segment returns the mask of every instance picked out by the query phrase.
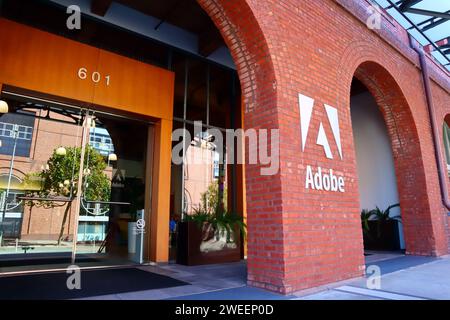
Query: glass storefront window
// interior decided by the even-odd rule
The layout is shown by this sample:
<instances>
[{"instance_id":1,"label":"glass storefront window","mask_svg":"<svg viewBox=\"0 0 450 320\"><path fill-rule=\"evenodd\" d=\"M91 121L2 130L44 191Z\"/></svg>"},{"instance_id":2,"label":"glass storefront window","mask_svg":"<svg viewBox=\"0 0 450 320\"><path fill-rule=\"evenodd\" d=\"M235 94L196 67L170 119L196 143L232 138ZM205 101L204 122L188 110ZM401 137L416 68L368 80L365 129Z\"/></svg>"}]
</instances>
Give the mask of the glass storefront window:
<instances>
[{"instance_id":1,"label":"glass storefront window","mask_svg":"<svg viewBox=\"0 0 450 320\"><path fill-rule=\"evenodd\" d=\"M225 209L227 204L226 195L226 167L222 161L223 151L218 148L213 139L206 130L195 136L186 151L186 159L184 171L185 201L186 214L191 215L197 210L202 210L210 212L214 211L219 207Z\"/></svg>"},{"instance_id":2,"label":"glass storefront window","mask_svg":"<svg viewBox=\"0 0 450 320\"><path fill-rule=\"evenodd\" d=\"M187 99L187 95L185 95L186 86L186 82L189 81L188 66L186 57L177 53L173 53L172 58L171 66L171 70L175 73L174 96L174 107L173 114L174 118L184 119L184 111L185 99Z\"/></svg>"},{"instance_id":3,"label":"glass storefront window","mask_svg":"<svg viewBox=\"0 0 450 320\"><path fill-rule=\"evenodd\" d=\"M171 222L170 227L171 232L170 251L171 258L175 258L176 236L176 222L182 220L184 216L194 214L197 210L212 211L218 208L232 212L236 210L233 189L237 179L234 175L236 171L235 164L227 164L225 151L226 141L225 128L240 128L240 115L236 113L240 108L240 95L236 72L198 59L185 57L181 54L174 53L172 61L172 69L175 73L175 88L173 129L185 128L188 133L186 145L181 152L185 155L184 164L172 164L170 211ZM221 131L223 135L223 140L222 144L214 140L214 132ZM194 121L202 121L202 128L194 133ZM175 141L172 146L177 145L181 141Z\"/></svg>"},{"instance_id":4,"label":"glass storefront window","mask_svg":"<svg viewBox=\"0 0 450 320\"><path fill-rule=\"evenodd\" d=\"M232 75L235 73L217 66L211 66L210 77L210 102L209 121L209 125L221 128L232 128L232 121L231 117L233 112L232 97L233 94L232 89Z\"/></svg>"},{"instance_id":5,"label":"glass storefront window","mask_svg":"<svg viewBox=\"0 0 450 320\"><path fill-rule=\"evenodd\" d=\"M204 124L207 124L208 110L208 102L207 98L208 96L208 64L207 64L200 60L194 59L188 59L188 68L189 72L187 90L187 99L186 120L195 121L200 121Z\"/></svg>"},{"instance_id":6,"label":"glass storefront window","mask_svg":"<svg viewBox=\"0 0 450 320\"><path fill-rule=\"evenodd\" d=\"M2 117L0 123L0 138L2 142L0 149L0 154L2 154L11 156L15 145L15 156L29 157L32 140L32 136L34 128L34 121L32 117L26 115L16 114L7 114Z\"/></svg>"},{"instance_id":7,"label":"glass storefront window","mask_svg":"<svg viewBox=\"0 0 450 320\"><path fill-rule=\"evenodd\" d=\"M57 103L44 106L33 102L27 102L27 98L16 99L1 97L8 100L10 113L0 116L0 124L5 123L0 134L0 142L10 138L10 143L0 145L0 202L0 269L6 264L12 268L39 268L37 263L27 265L28 259L45 259L54 265L71 260L71 255L76 254L76 263L81 265L93 260L92 264L128 264L142 261L143 242L138 240L145 234L136 234L137 220L145 220L146 194L149 188L146 178L146 168L151 124L105 113L78 109L61 109ZM20 152L18 145L24 141L28 144L26 153ZM77 196L80 171L82 172L81 185L81 194ZM87 133L84 147L82 143L83 132ZM129 143L129 136L133 136L133 143ZM85 150L83 160L80 154Z\"/></svg>"}]
</instances>

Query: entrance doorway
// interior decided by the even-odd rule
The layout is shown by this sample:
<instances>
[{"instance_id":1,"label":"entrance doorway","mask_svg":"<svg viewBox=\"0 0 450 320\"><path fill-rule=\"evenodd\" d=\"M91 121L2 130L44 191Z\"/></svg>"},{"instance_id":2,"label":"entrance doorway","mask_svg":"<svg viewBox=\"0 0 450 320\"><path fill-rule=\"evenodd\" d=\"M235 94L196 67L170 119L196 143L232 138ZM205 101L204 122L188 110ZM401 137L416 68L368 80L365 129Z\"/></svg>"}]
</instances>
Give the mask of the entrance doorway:
<instances>
[{"instance_id":1,"label":"entrance doorway","mask_svg":"<svg viewBox=\"0 0 450 320\"><path fill-rule=\"evenodd\" d=\"M240 221L245 215L243 195L243 166L237 162L236 151L227 149L227 131L240 129L242 125L242 115L239 111L241 99L239 82L235 71L220 67L203 60L177 53L172 56L172 68L175 74L174 111L174 119L173 123L174 137L172 148L184 160L179 162L173 161L171 174L170 223L169 262L190 265L236 262L244 258L245 247L244 234L239 228L238 222L233 223L233 219ZM204 223L200 229L193 221L202 217L210 220L214 219L230 230L235 239L227 238L227 232L220 232L219 227Z\"/></svg>"},{"instance_id":2,"label":"entrance doorway","mask_svg":"<svg viewBox=\"0 0 450 320\"><path fill-rule=\"evenodd\" d=\"M364 245L366 255L373 251L397 251L405 249L401 211L392 148L386 125L382 115L374 98L360 81L354 79L352 84L351 109L352 126L354 138L359 185L359 189Z\"/></svg>"},{"instance_id":3,"label":"entrance doorway","mask_svg":"<svg viewBox=\"0 0 450 320\"><path fill-rule=\"evenodd\" d=\"M75 264L81 267L145 263L146 255L148 210L150 202L150 179L153 138L153 127L150 122L112 113L103 110L93 109L15 93L4 89L0 97L10 105L8 112L0 116L0 193L1 197L0 234L0 273L55 269L65 267L69 264Z\"/></svg>"}]
</instances>

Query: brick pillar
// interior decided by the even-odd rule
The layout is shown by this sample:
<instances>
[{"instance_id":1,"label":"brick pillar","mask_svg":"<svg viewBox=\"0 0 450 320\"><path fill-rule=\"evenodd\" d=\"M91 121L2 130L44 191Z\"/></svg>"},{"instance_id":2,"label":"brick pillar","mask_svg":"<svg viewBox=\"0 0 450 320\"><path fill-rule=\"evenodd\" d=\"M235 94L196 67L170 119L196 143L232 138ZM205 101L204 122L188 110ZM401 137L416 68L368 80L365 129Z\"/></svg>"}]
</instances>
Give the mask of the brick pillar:
<instances>
[{"instance_id":1,"label":"brick pillar","mask_svg":"<svg viewBox=\"0 0 450 320\"><path fill-rule=\"evenodd\" d=\"M368 3L361 1L330 1L197 0L220 31L235 61L240 79L244 104L244 129L280 129L280 169L276 175L262 176L259 165L245 165L248 224L248 284L285 293L359 276L365 272L356 164L350 115L350 94L351 80L355 76L369 88L383 113L391 136L408 254L441 255L448 252L442 204L440 200L431 138L424 95L418 88L421 78L416 66L414 51L410 49L406 32L392 22L383 20L382 30L369 30L366 24ZM331 172L345 181L344 192L317 190L307 187L307 175L309 168L315 175L321 167L323 175ZM302 138L301 119L299 109L299 93L315 101L307 108L312 108L308 135ZM329 120L336 115L337 114L342 148L338 148L335 123ZM359 65L367 61L377 61L366 64L357 70ZM254 149L256 145L249 145L246 150ZM329 150L323 147L327 139Z\"/></svg>"},{"instance_id":2,"label":"brick pillar","mask_svg":"<svg viewBox=\"0 0 450 320\"><path fill-rule=\"evenodd\" d=\"M335 174L341 175L345 174L349 177L347 194L332 193L322 202L325 192L313 192L304 188L307 163L316 168L323 164L323 152L310 149L302 154L298 108L298 93L285 97L285 92L276 81L274 67L267 42L252 8L247 1L239 0L216 1L210 0L197 1L210 16L222 34L231 52L238 69L244 103L244 129L280 129L280 169L276 174L268 176L261 175L261 169L266 166L248 164L245 166L248 234L248 284L285 294L297 290L362 275L363 271L362 233L360 225L358 198L353 177L355 169L351 155L349 163L340 162L337 167L326 163L325 168L336 169ZM315 145L312 136L316 134L320 123L326 117L323 104L324 100L319 100L316 107L320 116L312 119L310 146ZM332 136L332 129L327 122L325 129L328 137ZM256 145L247 145L246 151L255 149ZM345 147L344 152L348 152L349 147ZM332 149L336 156L336 148Z\"/></svg>"}]
</instances>

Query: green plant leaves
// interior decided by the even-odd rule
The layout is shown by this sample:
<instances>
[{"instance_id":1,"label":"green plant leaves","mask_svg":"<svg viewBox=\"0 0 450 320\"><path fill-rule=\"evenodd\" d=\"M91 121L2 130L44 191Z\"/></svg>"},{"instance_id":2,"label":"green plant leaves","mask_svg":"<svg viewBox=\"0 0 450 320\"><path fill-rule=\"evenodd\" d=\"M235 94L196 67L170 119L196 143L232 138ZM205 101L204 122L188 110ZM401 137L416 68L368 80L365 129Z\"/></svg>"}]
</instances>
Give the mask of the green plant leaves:
<instances>
[{"instance_id":1,"label":"green plant leaves","mask_svg":"<svg viewBox=\"0 0 450 320\"><path fill-rule=\"evenodd\" d=\"M185 216L185 221L194 221L201 229L205 224L209 224L222 236L226 236L227 241L231 241L231 236L236 232L240 232L245 240L246 236L246 229L247 227L244 221L242 216L236 213L233 213L222 210L217 210L214 212L208 212L204 210L200 207L194 209L194 214Z\"/></svg>"},{"instance_id":2,"label":"green plant leaves","mask_svg":"<svg viewBox=\"0 0 450 320\"><path fill-rule=\"evenodd\" d=\"M213 229L217 231L219 236L226 236L227 242L231 242L231 236L236 232L240 232L243 238L246 239L246 229L247 227L241 214L227 211L226 205L223 200L226 196L226 190L223 191L223 195L220 195L219 186L218 182L216 181L211 183L206 192L201 194L201 202L198 207L193 209L193 215L186 215L184 221L194 221L201 229L206 224L212 225Z\"/></svg>"},{"instance_id":3,"label":"green plant leaves","mask_svg":"<svg viewBox=\"0 0 450 320\"><path fill-rule=\"evenodd\" d=\"M370 230L368 221L372 215L372 211L370 211L366 209L363 209L361 213L361 220L363 228L363 231L366 232Z\"/></svg>"},{"instance_id":4,"label":"green plant leaves","mask_svg":"<svg viewBox=\"0 0 450 320\"><path fill-rule=\"evenodd\" d=\"M384 210L381 210L377 205L375 209L369 210L365 209L361 211L361 222L363 227L363 231L365 232L369 231L369 226L368 221L370 220L374 220L378 221L378 225L386 221L392 220L401 221L401 216L399 215L391 217L390 212L393 208L400 207L399 203L391 205L389 207Z\"/></svg>"},{"instance_id":5,"label":"green plant leaves","mask_svg":"<svg viewBox=\"0 0 450 320\"><path fill-rule=\"evenodd\" d=\"M35 196L43 198L47 198L51 196L62 197L74 196L76 192L76 184L79 179L79 175L81 147L65 147L66 151L66 155L58 155L55 149L47 162L47 166L42 171L28 174L25 179L30 185L39 186L39 188L32 188L28 193L29 196ZM84 197L91 201L109 201L111 192L111 184L108 177L104 172L107 165L102 155L92 147L87 145L84 162L88 173L85 176Z\"/></svg>"}]
</instances>

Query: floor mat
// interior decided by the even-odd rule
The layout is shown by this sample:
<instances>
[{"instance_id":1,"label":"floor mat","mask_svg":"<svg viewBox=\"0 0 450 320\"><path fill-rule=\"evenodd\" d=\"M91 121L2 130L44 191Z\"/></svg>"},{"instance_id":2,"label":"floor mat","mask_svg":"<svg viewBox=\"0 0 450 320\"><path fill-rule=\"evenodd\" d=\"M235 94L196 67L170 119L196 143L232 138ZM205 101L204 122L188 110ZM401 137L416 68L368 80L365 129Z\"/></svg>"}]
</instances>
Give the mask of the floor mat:
<instances>
[{"instance_id":1,"label":"floor mat","mask_svg":"<svg viewBox=\"0 0 450 320\"><path fill-rule=\"evenodd\" d=\"M44 265L61 264L65 264L69 265L71 262L71 257L58 257L56 258L50 257L48 258L36 258L24 259L8 260L4 260L0 261L0 268L4 267L8 267L25 266L23 265L31 266ZM79 263L99 262L103 260L93 258L77 258L75 262Z\"/></svg>"},{"instance_id":2,"label":"floor mat","mask_svg":"<svg viewBox=\"0 0 450 320\"><path fill-rule=\"evenodd\" d=\"M64 272L60 272L14 276L0 277L0 300L48 300L75 299L114 294L130 292L165 288L188 285L188 283L184 282L165 276L149 272L134 268L123 268L119 269L87 270L81 271L81 290L69 290L67 287L67 280L71 275Z\"/></svg>"}]
</instances>

